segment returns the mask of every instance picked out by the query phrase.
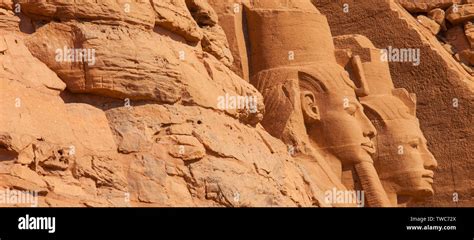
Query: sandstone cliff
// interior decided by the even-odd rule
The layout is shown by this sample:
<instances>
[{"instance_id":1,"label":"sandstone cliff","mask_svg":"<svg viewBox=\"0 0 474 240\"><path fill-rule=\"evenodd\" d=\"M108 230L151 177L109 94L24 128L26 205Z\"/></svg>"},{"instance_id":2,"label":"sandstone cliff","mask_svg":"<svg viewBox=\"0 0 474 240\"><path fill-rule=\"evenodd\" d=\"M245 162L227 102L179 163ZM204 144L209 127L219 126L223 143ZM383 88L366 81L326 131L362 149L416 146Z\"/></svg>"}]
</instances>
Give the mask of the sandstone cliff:
<instances>
[{"instance_id":1,"label":"sandstone cliff","mask_svg":"<svg viewBox=\"0 0 474 240\"><path fill-rule=\"evenodd\" d=\"M392 98L392 87L408 89L393 95L409 106L414 103L408 92L417 94L416 112L421 129L426 137L428 147L438 162L428 167L435 169L434 196L419 198L419 193L393 192L415 198L408 206L472 206L473 139L473 79L465 67L435 37L445 20L440 20L434 31L416 20L402 6L414 13L451 8L456 1L429 1L425 4L414 4L409 1L347 1L350 7L349 13L344 12L337 1L307 1L127 0L79 1L57 0L38 1L22 0L0 0L0 188L38 192L40 206L233 206L237 207L274 206L353 206L357 203L327 201L328 192L362 190L368 194L367 205L372 206L389 206L384 197L393 184L379 175L388 169L347 160L342 150L332 151L332 144L345 145L341 139L352 136L336 126L319 131L306 107L306 101L320 99L301 97L310 89L303 83L308 78L326 77L347 83L352 88L317 88L328 90L341 101L347 97L358 109L356 115L365 139L370 142L377 133L363 109L363 88L358 80L365 79L355 53L362 48L377 51L391 46L395 48L420 48L422 53L419 66L393 62L384 65L360 53L368 77L375 75L384 77ZM452 16L451 22L459 22L471 13L467 10L460 15ZM336 116L333 120L317 119L321 122L344 122L345 117ZM331 31L333 36L359 34L366 36L360 37L332 38ZM290 16L309 16L301 23ZM375 144L363 145L372 155ZM464 55L468 58L472 46L467 46ZM459 201L452 202L453 193L459 194ZM304 27L309 38L299 36ZM319 106L318 113L332 112ZM455 31L448 23L446 32ZM392 198L390 205L398 205Z\"/></svg>"}]
</instances>

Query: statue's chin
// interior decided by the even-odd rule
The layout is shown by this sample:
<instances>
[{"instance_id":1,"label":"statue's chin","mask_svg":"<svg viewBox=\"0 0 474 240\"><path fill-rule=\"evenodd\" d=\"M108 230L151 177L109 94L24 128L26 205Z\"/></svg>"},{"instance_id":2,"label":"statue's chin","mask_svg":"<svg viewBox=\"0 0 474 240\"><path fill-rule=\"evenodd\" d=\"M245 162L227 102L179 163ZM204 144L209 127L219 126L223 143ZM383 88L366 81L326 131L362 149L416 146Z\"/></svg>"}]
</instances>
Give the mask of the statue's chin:
<instances>
[{"instance_id":1,"label":"statue's chin","mask_svg":"<svg viewBox=\"0 0 474 240\"><path fill-rule=\"evenodd\" d=\"M424 179L422 179L420 184L415 187L411 187L403 190L399 194L404 195L410 196L415 199L422 199L433 196L434 195L434 191L432 187L432 183Z\"/></svg>"},{"instance_id":2,"label":"statue's chin","mask_svg":"<svg viewBox=\"0 0 474 240\"><path fill-rule=\"evenodd\" d=\"M434 191L432 187L433 182L433 178L429 177L422 177L423 172L406 172L403 174L392 175L389 177L383 178L382 180L393 187L395 194L401 199L405 199L405 201L409 201L413 200L416 201L425 199L434 195Z\"/></svg>"}]
</instances>

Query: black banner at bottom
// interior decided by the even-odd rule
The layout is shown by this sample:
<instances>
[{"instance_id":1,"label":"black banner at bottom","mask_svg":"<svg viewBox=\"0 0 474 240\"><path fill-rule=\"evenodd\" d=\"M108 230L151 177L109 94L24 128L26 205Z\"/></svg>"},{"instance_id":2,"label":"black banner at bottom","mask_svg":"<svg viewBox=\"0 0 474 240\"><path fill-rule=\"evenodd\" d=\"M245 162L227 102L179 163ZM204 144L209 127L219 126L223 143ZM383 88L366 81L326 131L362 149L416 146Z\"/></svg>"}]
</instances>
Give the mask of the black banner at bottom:
<instances>
[{"instance_id":1,"label":"black banner at bottom","mask_svg":"<svg viewBox=\"0 0 474 240\"><path fill-rule=\"evenodd\" d=\"M184 238L186 234L194 238L208 237L225 238L233 238L241 236L247 240L251 235L253 239L260 234L267 239L272 235L282 237L287 234L293 239L303 238L318 239L341 239L341 237L386 239L397 237L404 239L427 239L428 237L436 239L474 239L474 212L472 208L437 208L377 209L287 209L280 208L250 209L179 208L125 208L103 209L55 208L1 208L0 213L0 240L23 239L30 237L37 239L95 239L101 236L106 236L108 240L113 236L136 236L132 239L163 239L169 234L175 237Z\"/></svg>"}]
</instances>

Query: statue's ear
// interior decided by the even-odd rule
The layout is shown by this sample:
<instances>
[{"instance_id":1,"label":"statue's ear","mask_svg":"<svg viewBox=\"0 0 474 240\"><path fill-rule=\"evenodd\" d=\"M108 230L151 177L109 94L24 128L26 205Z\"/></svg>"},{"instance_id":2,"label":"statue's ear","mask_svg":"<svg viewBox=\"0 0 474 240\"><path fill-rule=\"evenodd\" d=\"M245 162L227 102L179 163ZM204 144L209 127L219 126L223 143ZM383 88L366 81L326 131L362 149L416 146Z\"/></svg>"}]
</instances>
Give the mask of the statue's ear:
<instances>
[{"instance_id":1,"label":"statue's ear","mask_svg":"<svg viewBox=\"0 0 474 240\"><path fill-rule=\"evenodd\" d=\"M320 110L317 104L317 100L323 96L328 93L328 88L321 79L331 79L330 75L325 74L325 72L318 69L304 69L299 71L298 75L300 90L301 101L304 119L306 123L312 123L320 121Z\"/></svg>"},{"instance_id":2,"label":"statue's ear","mask_svg":"<svg viewBox=\"0 0 474 240\"><path fill-rule=\"evenodd\" d=\"M316 122L320 120L320 112L318 107L316 104L316 99L313 93L309 91L302 91L301 94L301 101L303 114L305 122L306 123L312 123Z\"/></svg>"}]
</instances>

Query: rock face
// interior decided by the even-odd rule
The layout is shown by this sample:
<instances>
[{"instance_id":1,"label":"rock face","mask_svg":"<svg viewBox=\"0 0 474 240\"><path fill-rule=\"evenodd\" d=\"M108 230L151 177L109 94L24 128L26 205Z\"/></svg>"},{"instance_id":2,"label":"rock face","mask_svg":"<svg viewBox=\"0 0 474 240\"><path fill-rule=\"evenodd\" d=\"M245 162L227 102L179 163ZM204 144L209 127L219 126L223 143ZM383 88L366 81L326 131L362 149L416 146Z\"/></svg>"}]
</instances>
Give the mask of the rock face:
<instances>
[{"instance_id":1,"label":"rock face","mask_svg":"<svg viewBox=\"0 0 474 240\"><path fill-rule=\"evenodd\" d=\"M420 24L427 29L440 40L446 50L457 60L467 73L474 75L474 58L473 60L474 52L471 43L473 33L472 22L474 19L474 3L470 1L410 1L400 0L399 3L412 14L417 15L417 19Z\"/></svg>"},{"instance_id":2,"label":"rock face","mask_svg":"<svg viewBox=\"0 0 474 240\"><path fill-rule=\"evenodd\" d=\"M446 8L451 6L454 4L460 4L466 2L466 0L398 0L399 3L410 12L428 12L433 9L438 8Z\"/></svg>"},{"instance_id":3,"label":"rock face","mask_svg":"<svg viewBox=\"0 0 474 240\"><path fill-rule=\"evenodd\" d=\"M472 178L472 110L474 85L468 71L474 64L471 1L393 1L349 2L346 11L334 11L342 4L325 1L278 0L238 1L197 0L83 1L50 0L44 1L0 1L0 190L8 189L37 196L39 206L119 207L188 206L264 207L275 206L303 207L388 206L472 206L473 202L469 195ZM394 60L392 52L380 50L393 48L421 49L421 58L416 51L409 55L410 65ZM335 194L364 192L364 199L338 200ZM11 203L0 202L0 206L25 206L33 203L20 201ZM417 15L417 20L400 6ZM374 21L364 16L380 18Z\"/></svg>"}]
</instances>

